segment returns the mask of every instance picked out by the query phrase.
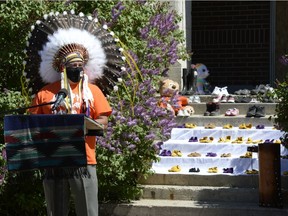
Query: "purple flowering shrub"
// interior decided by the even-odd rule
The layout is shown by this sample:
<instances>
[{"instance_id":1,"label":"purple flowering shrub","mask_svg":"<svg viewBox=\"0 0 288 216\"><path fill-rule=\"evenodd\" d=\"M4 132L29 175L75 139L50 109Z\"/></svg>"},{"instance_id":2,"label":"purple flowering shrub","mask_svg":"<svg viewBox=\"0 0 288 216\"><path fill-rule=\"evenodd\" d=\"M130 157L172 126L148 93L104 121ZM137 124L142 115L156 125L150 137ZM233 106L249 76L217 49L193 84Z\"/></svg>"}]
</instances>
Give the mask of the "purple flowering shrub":
<instances>
[{"instance_id":1,"label":"purple flowering shrub","mask_svg":"<svg viewBox=\"0 0 288 216\"><path fill-rule=\"evenodd\" d=\"M7 174L8 170L7 172L6 163L6 152L4 146L5 145L0 145L0 194L1 192L1 191L3 187L2 187L5 183L6 182L6 178L5 178Z\"/></svg>"},{"instance_id":2,"label":"purple flowering shrub","mask_svg":"<svg viewBox=\"0 0 288 216\"><path fill-rule=\"evenodd\" d=\"M158 92L159 79L167 76L170 66L176 63L178 59L185 58L185 52L181 45L183 41L183 35L177 24L180 19L176 12L169 9L169 5L167 2L161 3L154 1L127 1L123 2L118 2L112 9L112 20L106 24L119 36L121 46L125 50L123 53L126 59L126 70L122 71L121 77L108 98L113 110L105 136L97 138L97 171L100 182L99 195L101 200L127 200L137 198L139 191L138 185L141 179L148 177L151 172L151 164L159 160L158 155L161 149L163 142L170 138L172 128L176 126L174 115L169 111L160 107L159 104L160 98ZM99 11L94 11L100 17L105 15ZM109 20L106 16L104 20ZM176 105L178 100L174 100Z\"/></svg>"}]
</instances>

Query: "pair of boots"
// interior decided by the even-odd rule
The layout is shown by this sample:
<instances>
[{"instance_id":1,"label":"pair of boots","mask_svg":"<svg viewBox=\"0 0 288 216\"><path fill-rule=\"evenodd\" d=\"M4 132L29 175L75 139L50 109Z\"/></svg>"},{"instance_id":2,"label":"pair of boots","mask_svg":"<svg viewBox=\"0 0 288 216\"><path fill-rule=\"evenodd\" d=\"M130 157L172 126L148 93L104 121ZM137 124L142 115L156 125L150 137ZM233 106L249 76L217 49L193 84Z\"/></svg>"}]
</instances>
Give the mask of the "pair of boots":
<instances>
[{"instance_id":1,"label":"pair of boots","mask_svg":"<svg viewBox=\"0 0 288 216\"><path fill-rule=\"evenodd\" d=\"M220 115L220 108L219 103L208 102L207 104L206 102L206 113L205 111L204 116L216 116Z\"/></svg>"},{"instance_id":2,"label":"pair of boots","mask_svg":"<svg viewBox=\"0 0 288 216\"><path fill-rule=\"evenodd\" d=\"M246 117L265 117L265 107L263 106L257 105L253 105L249 107L247 112Z\"/></svg>"}]
</instances>

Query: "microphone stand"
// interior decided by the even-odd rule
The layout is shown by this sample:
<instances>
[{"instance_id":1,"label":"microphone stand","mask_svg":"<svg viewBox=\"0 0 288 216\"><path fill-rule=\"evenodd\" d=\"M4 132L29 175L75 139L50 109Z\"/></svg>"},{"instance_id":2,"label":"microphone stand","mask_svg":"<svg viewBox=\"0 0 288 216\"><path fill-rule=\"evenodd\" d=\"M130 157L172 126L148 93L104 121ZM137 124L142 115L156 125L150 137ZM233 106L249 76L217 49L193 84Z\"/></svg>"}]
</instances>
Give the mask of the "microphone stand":
<instances>
[{"instance_id":1,"label":"microphone stand","mask_svg":"<svg viewBox=\"0 0 288 216\"><path fill-rule=\"evenodd\" d=\"M1 111L0 114L6 114L12 112L17 112L24 111L31 108L39 107L53 104L57 101L53 101L51 102L45 103L32 106L25 107L21 107L16 109L7 110L5 111Z\"/></svg>"}]
</instances>

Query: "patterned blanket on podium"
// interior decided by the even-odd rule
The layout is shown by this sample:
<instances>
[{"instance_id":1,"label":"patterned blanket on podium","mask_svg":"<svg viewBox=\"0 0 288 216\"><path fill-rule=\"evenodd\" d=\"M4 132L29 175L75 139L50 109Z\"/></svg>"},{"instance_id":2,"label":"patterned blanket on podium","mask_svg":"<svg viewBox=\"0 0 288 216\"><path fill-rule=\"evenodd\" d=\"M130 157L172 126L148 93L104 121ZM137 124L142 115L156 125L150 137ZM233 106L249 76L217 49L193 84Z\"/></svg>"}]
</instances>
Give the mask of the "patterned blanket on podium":
<instances>
[{"instance_id":1,"label":"patterned blanket on podium","mask_svg":"<svg viewBox=\"0 0 288 216\"><path fill-rule=\"evenodd\" d=\"M11 171L19 171L45 168L64 167L75 167L84 166L87 164L84 135L84 115L7 115L4 119L4 136L6 147L8 170Z\"/></svg>"}]
</instances>

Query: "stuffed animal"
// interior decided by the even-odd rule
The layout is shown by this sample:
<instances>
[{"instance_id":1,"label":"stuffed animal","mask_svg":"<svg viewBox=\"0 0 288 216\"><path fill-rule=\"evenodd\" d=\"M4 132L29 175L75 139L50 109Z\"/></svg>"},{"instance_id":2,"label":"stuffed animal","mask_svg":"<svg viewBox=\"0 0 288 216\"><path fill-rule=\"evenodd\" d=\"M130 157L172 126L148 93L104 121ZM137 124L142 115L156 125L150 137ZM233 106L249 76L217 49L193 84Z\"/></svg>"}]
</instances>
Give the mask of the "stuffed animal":
<instances>
[{"instance_id":1,"label":"stuffed animal","mask_svg":"<svg viewBox=\"0 0 288 216\"><path fill-rule=\"evenodd\" d=\"M195 67L197 71L196 86L196 94L205 95L207 91L206 92L205 86L208 86L208 81L207 83L206 79L209 75L209 71L205 65L201 63L198 63L195 65L190 66L193 68Z\"/></svg>"},{"instance_id":2,"label":"stuffed animal","mask_svg":"<svg viewBox=\"0 0 288 216\"><path fill-rule=\"evenodd\" d=\"M167 79L160 81L159 92L161 97L159 105L162 107L167 109L171 111L177 116L190 116L194 114L194 108L191 106L187 106L189 102L188 98L179 94L179 84L176 82L170 79Z\"/></svg>"}]
</instances>

